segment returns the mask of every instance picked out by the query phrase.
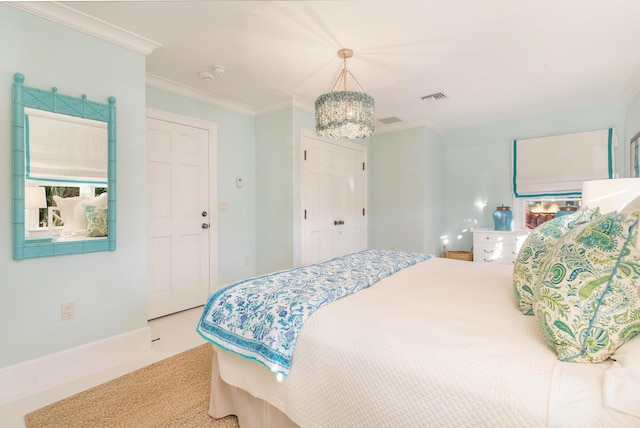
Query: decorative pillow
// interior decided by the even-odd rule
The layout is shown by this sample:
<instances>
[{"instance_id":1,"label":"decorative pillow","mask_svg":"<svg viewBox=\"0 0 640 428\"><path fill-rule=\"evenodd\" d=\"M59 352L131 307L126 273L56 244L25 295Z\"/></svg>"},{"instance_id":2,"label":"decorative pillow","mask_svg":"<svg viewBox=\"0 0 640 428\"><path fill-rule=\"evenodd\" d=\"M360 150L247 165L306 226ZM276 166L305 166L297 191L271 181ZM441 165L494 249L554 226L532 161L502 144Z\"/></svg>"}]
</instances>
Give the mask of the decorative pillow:
<instances>
[{"instance_id":1,"label":"decorative pillow","mask_svg":"<svg viewBox=\"0 0 640 428\"><path fill-rule=\"evenodd\" d=\"M553 347L561 361L596 363L604 361L622 345L640 332L640 250L636 245L640 210L629 213L609 213L569 232L549 254L545 265L540 272L540 279L534 291L533 308L535 316L542 329L546 341Z\"/></svg>"},{"instance_id":2,"label":"decorative pillow","mask_svg":"<svg viewBox=\"0 0 640 428\"><path fill-rule=\"evenodd\" d=\"M85 201L90 198L84 197L73 197L63 198L54 194L53 199L60 210L60 215L63 222L63 231L65 232L72 233L76 231L86 229L86 220L84 219L84 215L78 216L75 210L77 204ZM81 226L84 221L85 227Z\"/></svg>"},{"instance_id":3,"label":"decorative pillow","mask_svg":"<svg viewBox=\"0 0 640 428\"><path fill-rule=\"evenodd\" d=\"M634 211L640 211L640 196L638 196L630 202L623 208L621 212L626 213L630 213ZM636 247L640 249L640 233L639 233L637 238L636 239Z\"/></svg>"},{"instance_id":4,"label":"decorative pillow","mask_svg":"<svg viewBox=\"0 0 640 428\"><path fill-rule=\"evenodd\" d=\"M59 208L63 222L63 232L73 234L84 233L87 228L87 223L83 205L92 205L104 208L107 208L107 193L103 193L96 198L86 197L75 197L63 198L54 194L53 198Z\"/></svg>"},{"instance_id":5,"label":"decorative pillow","mask_svg":"<svg viewBox=\"0 0 640 428\"><path fill-rule=\"evenodd\" d=\"M533 295L533 289L538 279L540 269L545 257L563 235L577 225L586 223L599 215L599 209L584 209L572 214L559 217L542 224L532 231L525 240L519 252L514 265L513 284L516 301L520 310L526 315L533 315L532 307Z\"/></svg>"},{"instance_id":6,"label":"decorative pillow","mask_svg":"<svg viewBox=\"0 0 640 428\"><path fill-rule=\"evenodd\" d=\"M107 224L107 208L98 207L91 205L84 205L84 209L87 223L86 236L91 237L102 237L107 236L108 231Z\"/></svg>"}]
</instances>

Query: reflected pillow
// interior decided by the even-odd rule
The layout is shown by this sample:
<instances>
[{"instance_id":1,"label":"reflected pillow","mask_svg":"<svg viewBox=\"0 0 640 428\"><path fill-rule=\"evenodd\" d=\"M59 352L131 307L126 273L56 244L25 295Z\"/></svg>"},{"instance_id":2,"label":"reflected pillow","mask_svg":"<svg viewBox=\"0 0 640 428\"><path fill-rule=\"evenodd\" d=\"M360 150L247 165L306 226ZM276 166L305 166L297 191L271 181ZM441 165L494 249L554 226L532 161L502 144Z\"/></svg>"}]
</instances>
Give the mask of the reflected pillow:
<instances>
[{"instance_id":1,"label":"reflected pillow","mask_svg":"<svg viewBox=\"0 0 640 428\"><path fill-rule=\"evenodd\" d=\"M85 235L88 237L106 237L108 232L107 223L107 208L104 208L91 205L84 205L84 208L87 226Z\"/></svg>"},{"instance_id":2,"label":"reflected pillow","mask_svg":"<svg viewBox=\"0 0 640 428\"><path fill-rule=\"evenodd\" d=\"M72 197L64 198L54 194L53 199L60 211L60 215L63 222L63 232L72 233L77 231L86 229L86 221L84 217L84 212L80 217L75 209L76 205L89 199L86 197Z\"/></svg>"},{"instance_id":3,"label":"reflected pillow","mask_svg":"<svg viewBox=\"0 0 640 428\"><path fill-rule=\"evenodd\" d=\"M83 234L87 228L87 222L84 210L82 205L90 205L107 208L107 193L103 193L96 197L73 197L65 198L55 195L53 196L56 206L60 208L60 213L63 223L63 232L69 234Z\"/></svg>"},{"instance_id":4,"label":"reflected pillow","mask_svg":"<svg viewBox=\"0 0 640 428\"><path fill-rule=\"evenodd\" d=\"M540 279L534 291L533 310L546 341L552 346L560 361L598 363L607 359L621 346L640 332L640 250L636 245L640 210L629 213L609 213L569 232L548 255L546 263L540 272Z\"/></svg>"},{"instance_id":5,"label":"reflected pillow","mask_svg":"<svg viewBox=\"0 0 640 428\"><path fill-rule=\"evenodd\" d=\"M542 224L533 230L526 238L519 252L514 265L513 280L514 293L518 307L524 315L533 315L532 304L535 284L538 280L540 269L546 256L564 234L578 225L586 223L599 215L599 209L584 209L571 214L555 218Z\"/></svg>"}]
</instances>

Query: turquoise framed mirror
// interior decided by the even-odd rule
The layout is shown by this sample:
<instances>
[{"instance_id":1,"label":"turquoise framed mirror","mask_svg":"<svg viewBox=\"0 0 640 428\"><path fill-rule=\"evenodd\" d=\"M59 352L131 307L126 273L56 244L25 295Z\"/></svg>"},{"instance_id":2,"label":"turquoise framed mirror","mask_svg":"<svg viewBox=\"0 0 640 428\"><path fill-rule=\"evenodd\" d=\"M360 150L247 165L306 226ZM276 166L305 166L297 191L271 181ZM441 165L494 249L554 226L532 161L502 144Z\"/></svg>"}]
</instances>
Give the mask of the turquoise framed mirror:
<instances>
[{"instance_id":1,"label":"turquoise framed mirror","mask_svg":"<svg viewBox=\"0 0 640 428\"><path fill-rule=\"evenodd\" d=\"M25 75L15 73L13 88L12 152L13 232L13 258L17 260L31 258L116 250L116 110L114 97L108 97L107 104L91 101L83 94L80 98L60 94L55 87L50 91L24 86Z\"/></svg>"}]
</instances>

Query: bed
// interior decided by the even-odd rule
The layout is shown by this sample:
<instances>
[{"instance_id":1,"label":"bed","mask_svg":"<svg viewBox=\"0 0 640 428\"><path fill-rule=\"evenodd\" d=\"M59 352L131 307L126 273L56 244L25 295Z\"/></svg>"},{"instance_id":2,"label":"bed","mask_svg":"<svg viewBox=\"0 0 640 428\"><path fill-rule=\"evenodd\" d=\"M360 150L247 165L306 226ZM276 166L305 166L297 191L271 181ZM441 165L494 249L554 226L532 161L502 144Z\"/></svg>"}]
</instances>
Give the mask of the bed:
<instances>
[{"instance_id":1,"label":"bed","mask_svg":"<svg viewBox=\"0 0 640 428\"><path fill-rule=\"evenodd\" d=\"M213 361L210 414L214 418L237 414L241 427L477 427L640 427L640 339L633 337L602 363L590 364L562 361L546 340L537 317L522 315L514 295L514 266L428 257L376 279L373 283L316 309L305 321L296 339L290 366L284 371L228 345L217 337L208 336L203 325L212 312L208 302L198 327L199 333L212 342L216 351Z\"/></svg>"}]
</instances>

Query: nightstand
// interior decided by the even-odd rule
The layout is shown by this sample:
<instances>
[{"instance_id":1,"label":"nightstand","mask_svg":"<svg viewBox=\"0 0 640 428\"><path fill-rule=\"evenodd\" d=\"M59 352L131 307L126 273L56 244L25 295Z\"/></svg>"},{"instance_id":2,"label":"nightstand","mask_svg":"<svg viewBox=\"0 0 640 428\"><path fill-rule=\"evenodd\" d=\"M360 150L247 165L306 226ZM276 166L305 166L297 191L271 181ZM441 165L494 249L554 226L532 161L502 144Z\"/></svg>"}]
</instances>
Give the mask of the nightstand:
<instances>
[{"instance_id":1,"label":"nightstand","mask_svg":"<svg viewBox=\"0 0 640 428\"><path fill-rule=\"evenodd\" d=\"M522 245L529 232L523 230L515 231L500 231L487 228L485 229L473 229L473 258L474 262L490 262L506 264L513 264Z\"/></svg>"}]
</instances>

